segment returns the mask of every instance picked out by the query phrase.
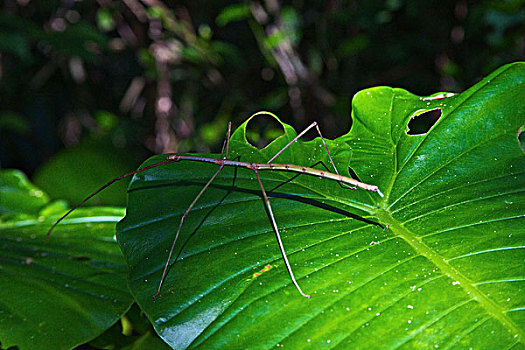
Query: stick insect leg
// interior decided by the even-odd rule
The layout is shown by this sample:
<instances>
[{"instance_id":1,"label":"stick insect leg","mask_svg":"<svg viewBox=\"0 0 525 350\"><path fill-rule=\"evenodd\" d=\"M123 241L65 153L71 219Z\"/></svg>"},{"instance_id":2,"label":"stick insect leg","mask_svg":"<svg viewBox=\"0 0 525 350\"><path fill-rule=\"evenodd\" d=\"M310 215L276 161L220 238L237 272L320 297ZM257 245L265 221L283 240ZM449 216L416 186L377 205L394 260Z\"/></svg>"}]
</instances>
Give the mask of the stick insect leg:
<instances>
[{"instance_id":1,"label":"stick insect leg","mask_svg":"<svg viewBox=\"0 0 525 350\"><path fill-rule=\"evenodd\" d=\"M197 195L184 213L180 221L175 237L173 241L165 264L160 282L156 294L152 297L155 298L159 295L166 277L167 272L170 266L170 261L183 224L184 220L188 215L191 210L206 190L224 167L224 163L221 163L218 170L214 174ZM231 121L228 125L228 128L225 141L224 141L221 153L221 160L227 159L229 150L229 142L231 130Z\"/></svg>"},{"instance_id":2,"label":"stick insect leg","mask_svg":"<svg viewBox=\"0 0 525 350\"><path fill-rule=\"evenodd\" d=\"M310 295L303 293L295 278L284 248L279 232L272 210L269 199L266 193L263 185L261 181L257 170L253 169L255 173L258 182L260 186L263 197L270 216L272 227L276 236L280 251L286 266L289 275L293 283L303 297L310 298Z\"/></svg>"},{"instance_id":3,"label":"stick insect leg","mask_svg":"<svg viewBox=\"0 0 525 350\"><path fill-rule=\"evenodd\" d=\"M317 123L315 121L305 129L292 140L278 152L269 160L268 159L267 163L270 163L276 158L286 149L295 142L307 132L312 128L315 126L317 126Z\"/></svg>"},{"instance_id":4,"label":"stick insect leg","mask_svg":"<svg viewBox=\"0 0 525 350\"><path fill-rule=\"evenodd\" d=\"M276 158L287 148L295 142L307 132L311 129L315 127L317 132L321 139L329 158L329 160L335 171L335 173L339 175L339 173L332 158L327 145L318 125L315 121L307 127L285 146L270 159L266 163L270 163ZM358 188L354 186L350 186L344 183L340 183L340 185L352 189Z\"/></svg>"}]
</instances>

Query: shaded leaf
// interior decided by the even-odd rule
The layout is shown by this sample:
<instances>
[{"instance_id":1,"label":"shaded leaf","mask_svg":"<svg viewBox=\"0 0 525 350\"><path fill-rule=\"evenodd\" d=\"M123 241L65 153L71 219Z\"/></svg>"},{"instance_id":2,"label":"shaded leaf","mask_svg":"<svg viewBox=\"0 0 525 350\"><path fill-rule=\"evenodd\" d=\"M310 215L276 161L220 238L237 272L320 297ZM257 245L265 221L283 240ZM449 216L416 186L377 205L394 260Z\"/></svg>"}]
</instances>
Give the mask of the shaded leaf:
<instances>
[{"instance_id":1,"label":"shaded leaf","mask_svg":"<svg viewBox=\"0 0 525 350\"><path fill-rule=\"evenodd\" d=\"M25 189L26 206L16 204L23 201L23 190L18 197L5 196L8 191L4 185L0 190L3 204L6 198L8 206L23 214L9 214L0 216L0 337L3 347L17 346L21 349L68 349L93 339L116 322L132 303L132 298L127 289L126 280L127 269L114 237L115 224L124 214L121 208L80 209L55 229L49 243L46 239L46 233L58 216L54 204L42 207L39 214L35 214L37 207L42 204L47 196L43 195L36 198L30 194L38 190L17 172L5 170L0 172L0 178L3 184L12 183L15 178L23 185L14 188ZM55 213L49 216L44 213Z\"/></svg>"}]
</instances>

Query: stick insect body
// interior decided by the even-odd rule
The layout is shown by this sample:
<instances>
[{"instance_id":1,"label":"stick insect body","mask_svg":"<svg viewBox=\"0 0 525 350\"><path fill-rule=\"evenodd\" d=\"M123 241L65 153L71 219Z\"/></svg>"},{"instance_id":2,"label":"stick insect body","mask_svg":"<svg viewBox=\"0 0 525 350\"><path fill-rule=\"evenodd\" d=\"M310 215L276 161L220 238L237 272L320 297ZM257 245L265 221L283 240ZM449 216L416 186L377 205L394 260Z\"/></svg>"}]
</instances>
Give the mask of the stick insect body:
<instances>
[{"instance_id":1,"label":"stick insect body","mask_svg":"<svg viewBox=\"0 0 525 350\"><path fill-rule=\"evenodd\" d=\"M308 298L311 297L302 291L294 276L293 271L287 257L273 213L270 202L259 175L259 171L269 170L300 173L332 180L339 182L343 186L353 189L358 188L373 192L377 192L379 196L383 197L382 193L377 186L367 184L351 178L340 175L336 168L324 139L316 122L314 122L291 141L266 163L259 163L235 161L228 159L230 133L231 131L231 123L229 123L225 141L222 148L220 159L186 155L170 155L163 161L159 162L120 176L108 182L71 209L59 219L54 224L47 233L48 238L54 228L66 217L73 211L95 195L115 182L126 177L166 164L185 160L190 161L203 162L217 164L219 167L214 174L197 195L182 216L164 267L157 291L153 298L157 297L160 293L168 271L173 252L181 230L184 220L202 195L225 166L240 167L246 168L254 171L257 180L260 187L263 199L269 215L271 224L284 262L291 280L301 295ZM284 164L270 163L276 158L288 147L308 131L315 127L322 141L327 152L331 164L335 171L335 173L292 164Z\"/></svg>"}]
</instances>

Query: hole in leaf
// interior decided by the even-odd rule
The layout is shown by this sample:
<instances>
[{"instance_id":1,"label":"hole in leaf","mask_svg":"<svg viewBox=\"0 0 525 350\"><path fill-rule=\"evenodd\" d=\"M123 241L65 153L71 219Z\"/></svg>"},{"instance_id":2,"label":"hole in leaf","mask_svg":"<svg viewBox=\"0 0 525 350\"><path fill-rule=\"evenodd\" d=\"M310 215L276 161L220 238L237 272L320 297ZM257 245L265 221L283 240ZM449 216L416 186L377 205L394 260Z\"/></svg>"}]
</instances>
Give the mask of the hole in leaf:
<instances>
[{"instance_id":1,"label":"hole in leaf","mask_svg":"<svg viewBox=\"0 0 525 350\"><path fill-rule=\"evenodd\" d=\"M440 108L430 110L421 112L421 111L416 112L409 121L408 126L407 135L419 135L426 134L439 119L443 113Z\"/></svg>"},{"instance_id":2,"label":"hole in leaf","mask_svg":"<svg viewBox=\"0 0 525 350\"><path fill-rule=\"evenodd\" d=\"M518 142L523 152L525 152L525 125L522 125L518 131Z\"/></svg>"},{"instance_id":3,"label":"hole in leaf","mask_svg":"<svg viewBox=\"0 0 525 350\"><path fill-rule=\"evenodd\" d=\"M253 146L259 149L262 149L272 142L277 138L284 135L284 128L274 117L269 114L262 114L256 116L249 121L246 128L246 136L249 143Z\"/></svg>"}]
</instances>

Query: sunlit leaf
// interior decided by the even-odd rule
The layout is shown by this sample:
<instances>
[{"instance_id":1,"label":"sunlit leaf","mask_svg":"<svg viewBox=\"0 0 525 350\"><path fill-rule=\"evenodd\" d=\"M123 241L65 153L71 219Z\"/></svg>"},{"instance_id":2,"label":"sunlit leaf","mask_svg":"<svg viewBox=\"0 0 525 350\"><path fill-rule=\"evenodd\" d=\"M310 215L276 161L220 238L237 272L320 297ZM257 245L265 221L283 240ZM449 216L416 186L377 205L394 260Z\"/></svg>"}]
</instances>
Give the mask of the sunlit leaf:
<instances>
[{"instance_id":1,"label":"sunlit leaf","mask_svg":"<svg viewBox=\"0 0 525 350\"><path fill-rule=\"evenodd\" d=\"M217 169L217 165L183 161L138 174L130 184L128 214L118 226L118 239L131 270L129 287L161 337L174 348L304 348L439 348L523 348L525 228L525 157L517 135L525 120L525 64L504 66L462 94L423 98L401 89L378 87L365 90L355 95L352 105L353 126L349 133L327 144L341 173L348 176L350 167L363 182L377 185L386 195L340 187L339 183L310 176L273 171L261 173L289 259L301 288L312 297L304 299L292 284L283 263L253 170L225 168L187 216L175 251L179 259L171 266L160 297L153 300L181 215ZM284 123L285 135L261 151L250 146L245 139L246 122L231 137L229 158L242 161L265 162L297 134ZM295 143L273 162L320 167L319 160L331 169L322 143L318 140ZM408 124L416 111L439 108L443 114L428 132L417 135L407 135ZM158 155L145 163L151 164L166 158Z\"/></svg>"}]
</instances>

